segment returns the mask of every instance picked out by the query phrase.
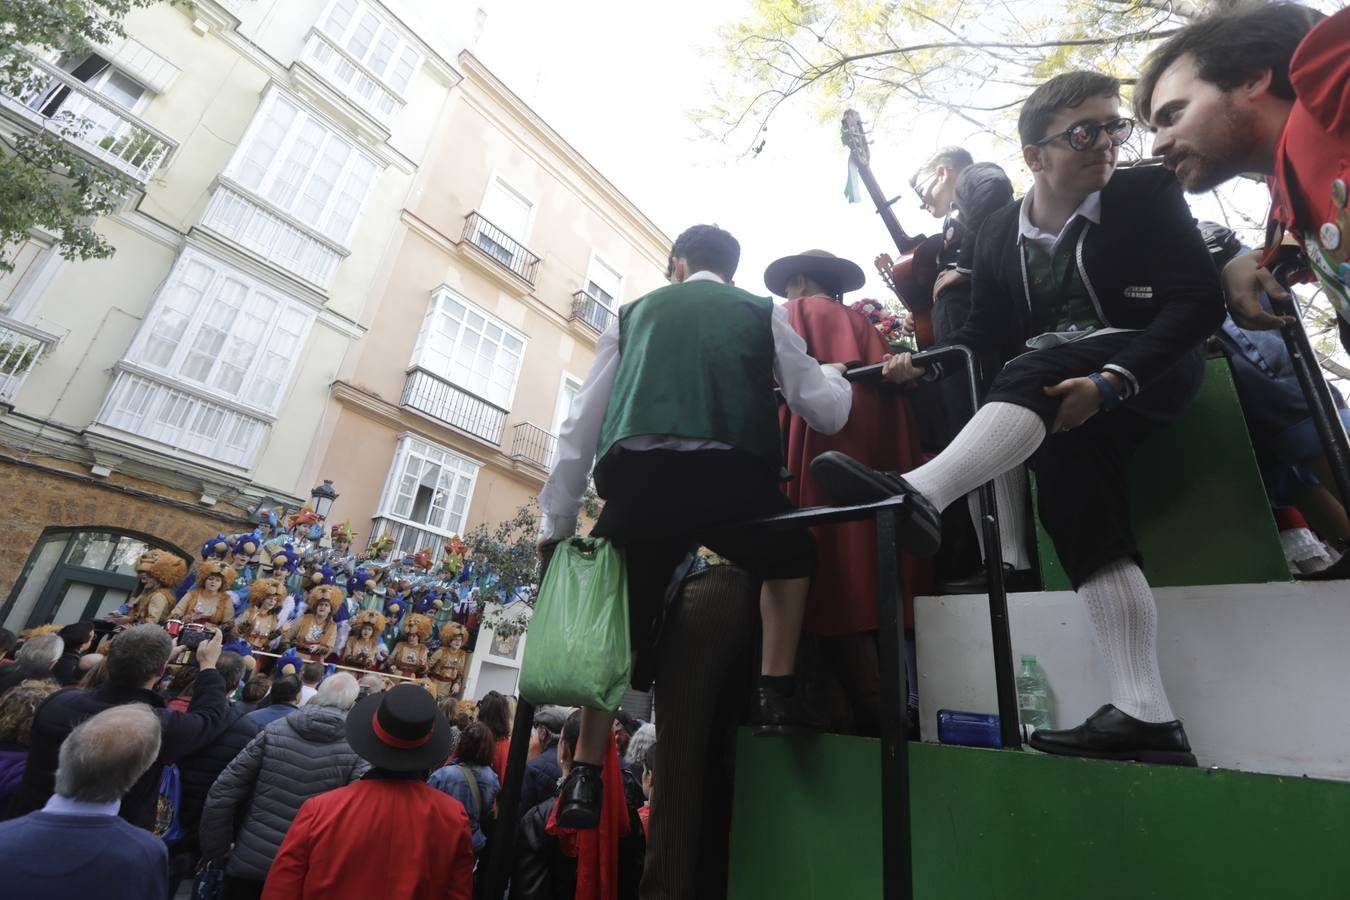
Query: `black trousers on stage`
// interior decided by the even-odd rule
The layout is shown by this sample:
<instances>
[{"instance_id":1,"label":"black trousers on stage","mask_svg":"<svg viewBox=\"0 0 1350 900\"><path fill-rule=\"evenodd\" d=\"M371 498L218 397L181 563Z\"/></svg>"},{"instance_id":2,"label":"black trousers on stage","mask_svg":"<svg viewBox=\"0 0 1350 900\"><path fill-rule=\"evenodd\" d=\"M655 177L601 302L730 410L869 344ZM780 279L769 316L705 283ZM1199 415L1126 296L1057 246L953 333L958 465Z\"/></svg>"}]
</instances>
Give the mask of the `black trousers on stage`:
<instances>
[{"instance_id":1,"label":"black trousers on stage","mask_svg":"<svg viewBox=\"0 0 1350 900\"><path fill-rule=\"evenodd\" d=\"M628 580L631 646L637 655L632 686L645 690L654 676L655 650L664 618L665 597L674 574L689 551L703 545L722 557L737 564L758 580L810 577L815 571L815 542L807 527L769 533L752 533L724 528L747 519L786 511L793 508L763 461L738 450L652 451L623 451L607 464L606 486L608 497L591 535L608 539L624 553Z\"/></svg>"},{"instance_id":2,"label":"black trousers on stage","mask_svg":"<svg viewBox=\"0 0 1350 900\"><path fill-rule=\"evenodd\" d=\"M1085 338L1057 347L1029 352L1010 361L995 378L985 401L1012 403L1035 411L1045 423L1048 436L1028 462L1036 475L1038 512L1075 590L1100 568L1120 558L1140 558L1130 518L1128 481L1129 463L1135 449L1151 434L1182 417L1203 383L1204 363L1201 347L1194 348L1116 411L1100 411L1081 426L1065 432L1051 431L1061 400L1045 395L1044 387L1102 370L1136 335L1130 331Z\"/></svg>"}]
</instances>

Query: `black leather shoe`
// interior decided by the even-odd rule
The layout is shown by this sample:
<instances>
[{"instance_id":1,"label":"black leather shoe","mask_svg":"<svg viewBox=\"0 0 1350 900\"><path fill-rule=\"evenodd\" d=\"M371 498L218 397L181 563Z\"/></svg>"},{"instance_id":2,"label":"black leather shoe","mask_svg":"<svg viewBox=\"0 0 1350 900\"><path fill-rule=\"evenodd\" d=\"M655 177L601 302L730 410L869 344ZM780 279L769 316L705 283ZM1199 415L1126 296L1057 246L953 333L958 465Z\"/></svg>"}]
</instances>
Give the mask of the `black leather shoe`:
<instances>
[{"instance_id":1,"label":"black leather shoe","mask_svg":"<svg viewBox=\"0 0 1350 900\"><path fill-rule=\"evenodd\" d=\"M917 558L930 557L939 549L941 535L941 516L934 506L898 474L878 471L839 451L826 451L811 461L811 474L834 503L845 505L859 505L876 502L895 496L904 496L906 500L901 526L901 548Z\"/></svg>"},{"instance_id":2,"label":"black leather shoe","mask_svg":"<svg viewBox=\"0 0 1350 900\"><path fill-rule=\"evenodd\" d=\"M776 736L809 733L818 730L801 693L786 697L771 689L758 685L754 692L749 723L755 736Z\"/></svg>"},{"instance_id":3,"label":"black leather shoe","mask_svg":"<svg viewBox=\"0 0 1350 900\"><path fill-rule=\"evenodd\" d=\"M590 829L598 826L603 795L603 786L600 767L589 764L574 763L560 789L557 822L560 827L575 829Z\"/></svg>"},{"instance_id":4,"label":"black leather shoe","mask_svg":"<svg viewBox=\"0 0 1350 900\"><path fill-rule=\"evenodd\" d=\"M1180 721L1160 723L1146 723L1122 712L1111 704L1103 706L1082 724L1073 729L1050 731L1036 730L1027 741L1035 749L1051 754L1194 767L1198 766Z\"/></svg>"},{"instance_id":5,"label":"black leather shoe","mask_svg":"<svg viewBox=\"0 0 1350 900\"><path fill-rule=\"evenodd\" d=\"M986 567L981 563L970 575L942 578L937 581L936 589L938 594L985 594L988 590L988 579ZM1030 570L1022 571L1014 570L1009 564L1004 564L1004 590L1008 593L1013 593L1039 590L1039 584L1035 576L1035 572Z\"/></svg>"}]
</instances>

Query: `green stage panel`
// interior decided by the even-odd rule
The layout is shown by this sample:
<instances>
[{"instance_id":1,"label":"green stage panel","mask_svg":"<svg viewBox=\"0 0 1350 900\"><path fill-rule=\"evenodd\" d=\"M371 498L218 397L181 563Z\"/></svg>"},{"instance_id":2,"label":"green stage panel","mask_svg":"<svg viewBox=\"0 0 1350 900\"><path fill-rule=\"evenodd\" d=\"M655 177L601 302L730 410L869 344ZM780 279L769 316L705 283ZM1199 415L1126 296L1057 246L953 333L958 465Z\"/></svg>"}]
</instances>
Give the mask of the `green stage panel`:
<instances>
[{"instance_id":1,"label":"green stage panel","mask_svg":"<svg viewBox=\"0 0 1350 900\"><path fill-rule=\"evenodd\" d=\"M1184 419L1155 435L1139 449L1132 462L1131 500L1133 520L1148 579L1153 587L1290 581L1290 577L1226 359L1210 359L1207 364L1205 384ZM1070 583L1038 518L1036 529L1044 590L1071 590Z\"/></svg>"},{"instance_id":2,"label":"green stage panel","mask_svg":"<svg viewBox=\"0 0 1350 900\"><path fill-rule=\"evenodd\" d=\"M1350 815L1350 783L1049 757L1036 754L910 744L916 899L921 900L1217 900L1345 898L1350 895L1350 854L1344 849ZM754 738L744 731L739 736L729 896L732 900L872 900L881 898L879 744L876 740L828 735L801 739Z\"/></svg>"}]
</instances>

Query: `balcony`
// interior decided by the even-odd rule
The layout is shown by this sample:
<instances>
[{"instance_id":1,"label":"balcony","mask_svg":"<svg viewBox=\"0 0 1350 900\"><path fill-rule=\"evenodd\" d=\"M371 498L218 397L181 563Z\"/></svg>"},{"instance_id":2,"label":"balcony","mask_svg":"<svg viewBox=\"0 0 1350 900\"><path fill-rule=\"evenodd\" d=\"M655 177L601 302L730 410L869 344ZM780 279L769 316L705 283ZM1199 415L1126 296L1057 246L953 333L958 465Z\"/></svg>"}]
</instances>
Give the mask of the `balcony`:
<instances>
[{"instance_id":1,"label":"balcony","mask_svg":"<svg viewBox=\"0 0 1350 900\"><path fill-rule=\"evenodd\" d=\"M381 124L388 128L396 114L404 107L404 100L377 76L321 31L314 29L309 34L299 60Z\"/></svg>"},{"instance_id":2,"label":"balcony","mask_svg":"<svg viewBox=\"0 0 1350 900\"><path fill-rule=\"evenodd\" d=\"M429 530L414 523L386 516L377 516L372 519L371 533L375 538L386 537L392 538L396 542L390 558L399 559L404 554L412 554L430 548L433 564L439 563L444 554L444 545L453 533L436 530Z\"/></svg>"},{"instance_id":3,"label":"balcony","mask_svg":"<svg viewBox=\"0 0 1350 900\"><path fill-rule=\"evenodd\" d=\"M556 449L557 439L554 435L531 423L526 422L514 425L511 456L514 460L528 462L546 471L550 470Z\"/></svg>"},{"instance_id":4,"label":"balcony","mask_svg":"<svg viewBox=\"0 0 1350 900\"><path fill-rule=\"evenodd\" d=\"M202 219L202 225L256 253L269 262L295 274L321 289L327 289L339 264L347 254L347 250L310 228L271 208L241 188L222 178L217 183Z\"/></svg>"},{"instance_id":5,"label":"balcony","mask_svg":"<svg viewBox=\"0 0 1350 900\"><path fill-rule=\"evenodd\" d=\"M416 366L409 372L400 405L414 409L496 446L500 445L508 411L454 385L450 382Z\"/></svg>"},{"instance_id":6,"label":"balcony","mask_svg":"<svg viewBox=\"0 0 1350 900\"><path fill-rule=\"evenodd\" d=\"M462 239L471 244L533 286L540 261L538 257L475 211L467 217Z\"/></svg>"},{"instance_id":7,"label":"balcony","mask_svg":"<svg viewBox=\"0 0 1350 900\"><path fill-rule=\"evenodd\" d=\"M176 142L113 101L104 97L64 71L42 60L32 59L33 75L18 94L0 96L0 106L15 113L36 128L58 135L74 144L97 160L143 184L152 178L176 148Z\"/></svg>"},{"instance_id":8,"label":"balcony","mask_svg":"<svg viewBox=\"0 0 1350 900\"><path fill-rule=\"evenodd\" d=\"M573 295L572 314L569 318L575 321L580 321L599 333L603 333L615 320L616 314L584 291L578 291Z\"/></svg>"},{"instance_id":9,"label":"balcony","mask_svg":"<svg viewBox=\"0 0 1350 900\"><path fill-rule=\"evenodd\" d=\"M58 343L56 337L0 315L0 402L10 403L45 353L51 350Z\"/></svg>"},{"instance_id":10,"label":"balcony","mask_svg":"<svg viewBox=\"0 0 1350 900\"><path fill-rule=\"evenodd\" d=\"M186 389L180 384L171 385L127 368L120 368L96 422L129 434L139 441L154 441L174 449L244 469L252 467L270 423L268 419L247 412L232 405Z\"/></svg>"}]
</instances>

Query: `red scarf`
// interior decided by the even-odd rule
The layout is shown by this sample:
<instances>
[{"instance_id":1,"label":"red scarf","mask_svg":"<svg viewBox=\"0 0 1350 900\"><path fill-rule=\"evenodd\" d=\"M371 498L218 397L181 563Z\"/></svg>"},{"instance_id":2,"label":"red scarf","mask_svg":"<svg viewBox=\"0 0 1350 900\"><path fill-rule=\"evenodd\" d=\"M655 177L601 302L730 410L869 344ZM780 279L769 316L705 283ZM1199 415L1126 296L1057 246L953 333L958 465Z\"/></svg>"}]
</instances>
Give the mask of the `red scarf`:
<instances>
[{"instance_id":1,"label":"red scarf","mask_svg":"<svg viewBox=\"0 0 1350 900\"><path fill-rule=\"evenodd\" d=\"M546 825L546 832L557 837L565 854L577 859L576 900L618 900L618 840L629 833L631 827L615 740L612 731L602 771L603 796L599 826L593 829L563 829L557 823L559 803L555 803Z\"/></svg>"}]
</instances>

